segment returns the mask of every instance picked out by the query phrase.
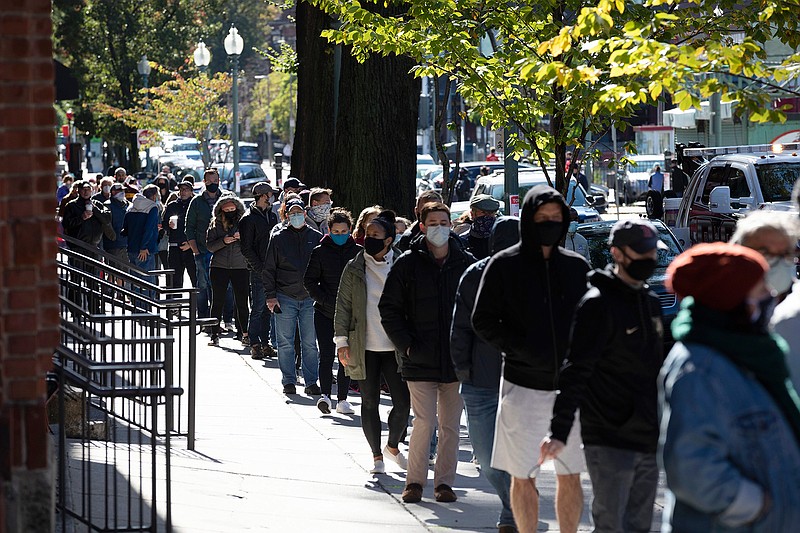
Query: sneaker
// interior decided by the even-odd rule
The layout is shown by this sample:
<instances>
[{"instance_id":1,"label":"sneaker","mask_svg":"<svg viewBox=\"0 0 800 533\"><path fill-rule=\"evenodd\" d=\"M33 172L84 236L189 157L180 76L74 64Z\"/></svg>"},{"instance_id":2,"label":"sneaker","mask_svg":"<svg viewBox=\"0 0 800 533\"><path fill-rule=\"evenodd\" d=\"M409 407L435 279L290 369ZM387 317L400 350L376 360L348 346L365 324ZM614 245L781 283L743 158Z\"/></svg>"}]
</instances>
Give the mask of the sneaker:
<instances>
[{"instance_id":1,"label":"sneaker","mask_svg":"<svg viewBox=\"0 0 800 533\"><path fill-rule=\"evenodd\" d=\"M260 344L253 344L250 348L251 359L258 360L262 360L266 357L263 351Z\"/></svg>"},{"instance_id":2,"label":"sneaker","mask_svg":"<svg viewBox=\"0 0 800 533\"><path fill-rule=\"evenodd\" d=\"M340 414L345 414L347 415L354 414L354 411L350 403L346 400L337 401L336 412Z\"/></svg>"},{"instance_id":3,"label":"sneaker","mask_svg":"<svg viewBox=\"0 0 800 533\"><path fill-rule=\"evenodd\" d=\"M217 335L212 335L209 342L208 341L208 346L219 346L219 336Z\"/></svg>"},{"instance_id":4,"label":"sneaker","mask_svg":"<svg viewBox=\"0 0 800 533\"><path fill-rule=\"evenodd\" d=\"M518 531L515 526L509 525L501 525L499 526L498 527L498 533L518 533Z\"/></svg>"},{"instance_id":5,"label":"sneaker","mask_svg":"<svg viewBox=\"0 0 800 533\"><path fill-rule=\"evenodd\" d=\"M264 344L261 348L262 353L263 353L266 358L275 358L277 355L277 353L273 347L269 344Z\"/></svg>"},{"instance_id":6,"label":"sneaker","mask_svg":"<svg viewBox=\"0 0 800 533\"><path fill-rule=\"evenodd\" d=\"M369 471L372 474L381 474L385 473L385 465L383 461L381 460L376 460L375 459L373 468Z\"/></svg>"},{"instance_id":7,"label":"sneaker","mask_svg":"<svg viewBox=\"0 0 800 533\"><path fill-rule=\"evenodd\" d=\"M323 394L319 399L316 404L318 409L324 414L331 414L331 401L328 396Z\"/></svg>"},{"instance_id":8,"label":"sneaker","mask_svg":"<svg viewBox=\"0 0 800 533\"><path fill-rule=\"evenodd\" d=\"M422 497L423 489L421 485L417 483L409 483L404 489L402 493L401 498L404 503L417 503L421 501Z\"/></svg>"},{"instance_id":9,"label":"sneaker","mask_svg":"<svg viewBox=\"0 0 800 533\"><path fill-rule=\"evenodd\" d=\"M292 395L296 394L296 388L294 384L287 384L283 386L283 393L287 395Z\"/></svg>"},{"instance_id":10,"label":"sneaker","mask_svg":"<svg viewBox=\"0 0 800 533\"><path fill-rule=\"evenodd\" d=\"M394 462L401 468L404 470L407 470L408 463L405 455L400 451L395 455L389 449L388 444L383 450L384 457L387 457Z\"/></svg>"},{"instance_id":11,"label":"sneaker","mask_svg":"<svg viewBox=\"0 0 800 533\"><path fill-rule=\"evenodd\" d=\"M241 342L244 346L250 346L251 344L249 336L246 334L245 333L242 337Z\"/></svg>"},{"instance_id":12,"label":"sneaker","mask_svg":"<svg viewBox=\"0 0 800 533\"><path fill-rule=\"evenodd\" d=\"M456 501L457 497L451 487L445 484L441 484L434 489L435 500L438 502L445 503L451 503Z\"/></svg>"},{"instance_id":13,"label":"sneaker","mask_svg":"<svg viewBox=\"0 0 800 533\"><path fill-rule=\"evenodd\" d=\"M305 387L303 392L307 395L313 396L317 396L321 394L321 391L319 387L316 383L312 383L312 384Z\"/></svg>"}]
</instances>

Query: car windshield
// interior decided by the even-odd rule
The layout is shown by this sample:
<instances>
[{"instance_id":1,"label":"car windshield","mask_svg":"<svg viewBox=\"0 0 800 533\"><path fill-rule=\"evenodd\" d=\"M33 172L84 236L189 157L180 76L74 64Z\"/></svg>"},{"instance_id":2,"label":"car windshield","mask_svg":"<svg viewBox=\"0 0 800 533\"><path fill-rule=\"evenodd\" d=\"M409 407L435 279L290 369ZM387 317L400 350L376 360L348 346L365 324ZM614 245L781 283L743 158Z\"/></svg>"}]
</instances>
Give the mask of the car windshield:
<instances>
[{"instance_id":1,"label":"car windshield","mask_svg":"<svg viewBox=\"0 0 800 533\"><path fill-rule=\"evenodd\" d=\"M628 172L636 173L649 172L657 165L663 169L664 165L663 160L649 160L647 161L639 161L633 162L628 164Z\"/></svg>"},{"instance_id":2,"label":"car windshield","mask_svg":"<svg viewBox=\"0 0 800 533\"><path fill-rule=\"evenodd\" d=\"M425 154L417 154L417 164L432 164L430 165L436 164L434 159L431 155Z\"/></svg>"},{"instance_id":3,"label":"car windshield","mask_svg":"<svg viewBox=\"0 0 800 533\"><path fill-rule=\"evenodd\" d=\"M242 169L244 172L240 180L246 180L266 178L266 174L260 166L256 166L249 169Z\"/></svg>"},{"instance_id":4,"label":"car windshield","mask_svg":"<svg viewBox=\"0 0 800 533\"><path fill-rule=\"evenodd\" d=\"M578 187L576 190L577 182L571 179L569 186L567 197L567 203L572 206L579 207L586 206L586 198L582 188ZM480 190L475 191L475 194L480 194L485 192L500 201L503 201L504 189L504 183L498 183L490 186L486 192L481 186ZM546 184L546 181L531 181L520 179L519 192L520 199L523 199L529 190L535 186Z\"/></svg>"},{"instance_id":5,"label":"car windshield","mask_svg":"<svg viewBox=\"0 0 800 533\"><path fill-rule=\"evenodd\" d=\"M774 202L787 201L791 200L791 196L794 185L800 176L800 162L796 163L781 163L757 165L756 170L765 202Z\"/></svg>"},{"instance_id":6,"label":"car windshield","mask_svg":"<svg viewBox=\"0 0 800 533\"><path fill-rule=\"evenodd\" d=\"M251 161L260 162L262 159L259 154L257 147L253 146L239 146L240 160L243 161Z\"/></svg>"},{"instance_id":7,"label":"car windshield","mask_svg":"<svg viewBox=\"0 0 800 533\"><path fill-rule=\"evenodd\" d=\"M588 240L590 261L593 268L603 268L613 260L608 244L608 239L614 223L604 223L579 226L577 231ZM668 250L658 250L657 267L653 275L649 278L649 282L662 282L666 277L666 270L670 263L681 253L681 249L675 240L663 224L655 224L657 230L662 241L668 246Z\"/></svg>"}]
</instances>

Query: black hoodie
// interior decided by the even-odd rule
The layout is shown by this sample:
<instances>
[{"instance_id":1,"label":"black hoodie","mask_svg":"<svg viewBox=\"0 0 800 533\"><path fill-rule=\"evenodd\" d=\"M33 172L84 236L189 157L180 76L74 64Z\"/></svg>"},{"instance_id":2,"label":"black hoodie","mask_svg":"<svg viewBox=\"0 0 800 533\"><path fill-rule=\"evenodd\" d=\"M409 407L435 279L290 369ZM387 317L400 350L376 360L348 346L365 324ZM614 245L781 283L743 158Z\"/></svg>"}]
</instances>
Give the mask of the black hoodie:
<instances>
[{"instance_id":1,"label":"black hoodie","mask_svg":"<svg viewBox=\"0 0 800 533\"><path fill-rule=\"evenodd\" d=\"M304 286L314 301L314 308L330 319L334 319L338 289L341 277L347 263L357 255L363 248L357 244L352 237L348 237L343 245L335 244L329 234L325 234L317 245L311 252L310 258L304 276Z\"/></svg>"},{"instance_id":2,"label":"black hoodie","mask_svg":"<svg viewBox=\"0 0 800 533\"><path fill-rule=\"evenodd\" d=\"M570 221L569 210L561 194L551 187L541 185L532 188L525 197L522 207L520 227L521 242L491 257L484 272L472 316L472 324L477 334L504 354L503 377L510 382L527 388L541 390L557 390L558 372L565 357L574 310L587 289L586 281L589 265L582 256L558 246L552 248L550 258L545 261L533 220L536 211L544 204L553 202L561 206L563 225L561 239L566 235Z\"/></svg>"}]
</instances>

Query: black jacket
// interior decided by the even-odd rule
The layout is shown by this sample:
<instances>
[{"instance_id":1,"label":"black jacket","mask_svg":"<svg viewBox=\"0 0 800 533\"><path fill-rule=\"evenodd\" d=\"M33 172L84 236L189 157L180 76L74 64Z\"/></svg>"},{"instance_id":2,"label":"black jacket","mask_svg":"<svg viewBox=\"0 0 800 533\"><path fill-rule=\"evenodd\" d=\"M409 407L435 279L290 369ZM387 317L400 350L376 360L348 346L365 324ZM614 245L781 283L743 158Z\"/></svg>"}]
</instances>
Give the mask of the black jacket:
<instances>
[{"instance_id":1,"label":"black jacket","mask_svg":"<svg viewBox=\"0 0 800 533\"><path fill-rule=\"evenodd\" d=\"M179 198L171 202L166 205L162 219L162 228L167 232L170 244L182 244L188 241L185 232L185 223L186 213L193 197L191 197L185 201ZM172 216L177 216L177 225L176 229L171 229L169 225L169 221Z\"/></svg>"},{"instance_id":2,"label":"black jacket","mask_svg":"<svg viewBox=\"0 0 800 533\"><path fill-rule=\"evenodd\" d=\"M447 383L457 381L450 353L450 328L458 283L465 269L476 260L461 247L456 236L450 235L449 253L441 268L429 253L425 239L414 240L410 249L398 258L389 273L379 305L382 325L400 355L402 377L409 381L425 381Z\"/></svg>"},{"instance_id":3,"label":"black jacket","mask_svg":"<svg viewBox=\"0 0 800 533\"><path fill-rule=\"evenodd\" d=\"M325 316L333 320L336 308L336 301L338 289L343 270L349 261L355 257L362 248L350 236L342 246L335 244L329 235L324 235L320 241L319 245L312 250L308 265L304 277L304 287L314 300L314 308L319 311Z\"/></svg>"},{"instance_id":4,"label":"black jacket","mask_svg":"<svg viewBox=\"0 0 800 533\"><path fill-rule=\"evenodd\" d=\"M510 382L527 388L541 390L556 390L559 369L565 357L574 310L587 289L585 280L590 267L582 256L557 246L553 247L549 259L545 260L533 221L534 214L543 204L553 202L562 206L563 220L562 240L569 227L569 211L560 193L547 186L536 186L529 191L523 203L520 226L521 242L491 257L483 275L472 317L472 324L477 334L504 354L503 376Z\"/></svg>"},{"instance_id":5,"label":"black jacket","mask_svg":"<svg viewBox=\"0 0 800 533\"><path fill-rule=\"evenodd\" d=\"M450 338L450 352L459 381L478 387L499 391L502 355L500 351L476 336L471 324L471 317L481 278L490 258L485 258L468 267L461 279L457 291ZM518 242L519 238L519 220L513 217L502 217L495 223L490 238L484 240L491 241L491 250L496 253Z\"/></svg>"},{"instance_id":6,"label":"black jacket","mask_svg":"<svg viewBox=\"0 0 800 533\"><path fill-rule=\"evenodd\" d=\"M259 273L263 271L271 230L278 222L277 216L269 207L264 212L253 203L239 222L239 228L242 252L246 260L249 270Z\"/></svg>"},{"instance_id":7,"label":"black jacket","mask_svg":"<svg viewBox=\"0 0 800 533\"><path fill-rule=\"evenodd\" d=\"M62 225L66 235L96 246L99 244L103 236L103 226L111 224L111 214L102 203L91 199L86 200L79 196L68 202L65 207L62 216ZM83 215L86 210L86 205L87 201L92 203L92 210L93 216L85 220L83 219Z\"/></svg>"},{"instance_id":8,"label":"black jacket","mask_svg":"<svg viewBox=\"0 0 800 533\"><path fill-rule=\"evenodd\" d=\"M415 221L400 237L395 245L398 249L404 252L411 248L411 243L421 234L421 230L418 221Z\"/></svg>"},{"instance_id":9,"label":"black jacket","mask_svg":"<svg viewBox=\"0 0 800 533\"><path fill-rule=\"evenodd\" d=\"M604 270L595 270L588 276L591 287L580 303L576 312L570 346L559 380L560 391L555 404L552 425L553 437L565 443L573 422L575 409L580 408L583 444L606 446L648 453L656 453L659 434L657 406L657 378L664 359L662 342L663 334L660 303L656 295L646 287L636 289L625 283L612 272L613 265Z\"/></svg>"},{"instance_id":10,"label":"black jacket","mask_svg":"<svg viewBox=\"0 0 800 533\"><path fill-rule=\"evenodd\" d=\"M313 249L318 245L323 235L306 225L299 230L289 226L284 227L272 235L268 245L264 267L262 274L267 299L274 298L278 292L296 300L303 300L310 297L303 284L304 275Z\"/></svg>"}]
</instances>

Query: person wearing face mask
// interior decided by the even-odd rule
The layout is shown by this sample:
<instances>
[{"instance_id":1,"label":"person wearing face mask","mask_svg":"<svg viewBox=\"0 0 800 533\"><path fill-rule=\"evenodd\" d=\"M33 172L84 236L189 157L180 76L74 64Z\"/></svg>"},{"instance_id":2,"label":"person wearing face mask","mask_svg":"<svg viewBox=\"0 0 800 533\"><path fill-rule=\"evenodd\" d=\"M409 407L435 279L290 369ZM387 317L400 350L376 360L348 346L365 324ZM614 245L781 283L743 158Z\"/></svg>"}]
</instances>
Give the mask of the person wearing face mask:
<instances>
[{"instance_id":1,"label":"person wearing face mask","mask_svg":"<svg viewBox=\"0 0 800 533\"><path fill-rule=\"evenodd\" d=\"M111 187L114 183L114 179L110 177L101 177L99 180L99 191L93 195L92 199L101 203L107 202L111 197Z\"/></svg>"},{"instance_id":2,"label":"person wearing face mask","mask_svg":"<svg viewBox=\"0 0 800 533\"><path fill-rule=\"evenodd\" d=\"M397 248L403 252L407 251L411 247L411 243L419 237L421 230L419 218L422 209L425 204L432 202L444 202L441 194L432 190L422 192L419 196L414 210L414 214L417 219L400 237L396 243Z\"/></svg>"},{"instance_id":3,"label":"person wearing face mask","mask_svg":"<svg viewBox=\"0 0 800 533\"><path fill-rule=\"evenodd\" d=\"M378 305L388 274L400 252L392 246L394 213L384 209L367 225L364 241L365 247L344 269L339 287L334 322L334 339L340 364L349 378L358 381L361 395L361 426L373 456L372 473L385 473L385 455L403 469L407 469L407 458L398 448L407 428L410 406L408 387L401 379L393 345L382 326ZM392 404L388 419L388 440L385 447L381 448L381 422L379 412L381 385L381 375L388 381Z\"/></svg>"},{"instance_id":4,"label":"person wearing face mask","mask_svg":"<svg viewBox=\"0 0 800 533\"><path fill-rule=\"evenodd\" d=\"M787 347L783 339L767 330L774 296L764 277L770 266L759 252L739 245L712 243L695 245L672 261L667 271L667 287L681 298L681 309L671 326L676 343L672 348L658 377L661 433L658 447L668 487L663 524L672 531L724 531L775 532L795 531L800 521L800 485L797 474L800 469L800 401L791 383L785 359Z\"/></svg>"},{"instance_id":5,"label":"person wearing face mask","mask_svg":"<svg viewBox=\"0 0 800 533\"><path fill-rule=\"evenodd\" d=\"M581 433L587 469L593 486L592 514L596 530L602 532L650 530L658 479L656 456L659 430L657 420L657 377L663 361L663 330L659 298L645 283L657 266L657 251L668 247L659 238L656 228L649 221L633 219L616 222L608 239L614 264L591 272L588 277L590 288L576 309L568 351L558 379L559 392L553 407L549 435L542 440L540 462L559 457L567 442L579 436L570 434L579 405Z\"/></svg>"},{"instance_id":6,"label":"person wearing face mask","mask_svg":"<svg viewBox=\"0 0 800 533\"><path fill-rule=\"evenodd\" d=\"M451 234L450 208L439 202L430 202L422 207L419 217L419 227L423 237L413 241L409 250L397 259L389 272L379 304L382 325L399 356L402 376L408 385L412 408L415 415L409 447L408 468L402 498L405 503L420 502L427 483L431 437L438 421L439 439L434 468L434 495L437 502L451 503L457 499L452 487L455 480L459 439L460 418L463 405L459 392L459 386L450 353L450 328L457 287L462 274L476 259L463 249L457 236Z\"/></svg>"},{"instance_id":7,"label":"person wearing face mask","mask_svg":"<svg viewBox=\"0 0 800 533\"><path fill-rule=\"evenodd\" d=\"M232 285L238 324L242 332L242 343L248 346L248 318L249 277L246 261L241 249L241 236L239 230L239 222L246 209L242 202L237 196L223 196L216 203L213 210L214 216L208 228L206 242L208 249L212 254L209 274L212 290L212 305L211 316L219 320L222 319L228 285ZM220 325L213 326L209 345L219 346Z\"/></svg>"},{"instance_id":8,"label":"person wearing face mask","mask_svg":"<svg viewBox=\"0 0 800 533\"><path fill-rule=\"evenodd\" d=\"M489 242L489 237L493 226L496 219L500 204L496 199L487 194L477 194L470 201L470 222L468 231L460 235L461 239L466 242L467 250L478 260L486 258L490 255Z\"/></svg>"},{"instance_id":9,"label":"person wearing face mask","mask_svg":"<svg viewBox=\"0 0 800 533\"><path fill-rule=\"evenodd\" d=\"M289 395L296 394L295 347L295 335L299 327L302 369L306 395L319 396L321 392L317 384L319 357L314 321L314 303L303 283L312 250L320 243L323 235L306 224L305 205L298 197L286 200L285 208L288 224L272 234L267 249L263 273L263 280L269 311L274 313L278 350L278 361L282 376L283 393Z\"/></svg>"},{"instance_id":10,"label":"person wearing face mask","mask_svg":"<svg viewBox=\"0 0 800 533\"><path fill-rule=\"evenodd\" d=\"M586 260L590 262L589 249L588 240L577 232L579 224L579 216L577 212L574 208L570 208L570 222L566 238L565 239L565 248L575 252L583 256Z\"/></svg>"},{"instance_id":11,"label":"person wearing face mask","mask_svg":"<svg viewBox=\"0 0 800 533\"><path fill-rule=\"evenodd\" d=\"M535 531L538 523L538 495L535 479L539 470L539 453L536 445L547 432L558 385L558 373L566 352L574 310L586 291L586 276L590 267L582 256L558 246L566 234L569 226L569 211L562 195L551 187L540 185L529 190L523 202L520 220L520 242L492 256L482 276L472 316L472 324L478 336L503 354L503 369L491 467L508 473L512 476L510 494L514 518L520 531ZM570 436L567 448L556 463L556 513L561 531L576 532L584 504L579 474L585 467L579 434L579 424L575 423Z\"/></svg>"},{"instance_id":12,"label":"person wearing face mask","mask_svg":"<svg viewBox=\"0 0 800 533\"><path fill-rule=\"evenodd\" d=\"M341 276L346 264L357 255L362 248L356 244L351 235L353 221L350 212L341 208L334 208L329 214L325 226L330 228L330 233L321 238L319 245L312 250L304 278L304 285L314 302L314 321L319 350L319 377L322 394L317 402L318 409L324 414L330 414L332 405L330 397L332 389L333 378L332 369L335 357L334 332L334 316L338 289ZM349 380L344 371L344 366L340 364L337 375L337 397L336 412L342 414L353 414L353 410L347 399Z\"/></svg>"},{"instance_id":13,"label":"person wearing face mask","mask_svg":"<svg viewBox=\"0 0 800 533\"><path fill-rule=\"evenodd\" d=\"M165 230L168 237L168 267L173 271L171 288L183 288L184 274L188 273L193 287L197 285L196 268L193 254L185 232L185 219L190 203L194 197L193 188L193 180L190 178L181 182L178 188L178 197L166 205L162 220L162 226Z\"/></svg>"},{"instance_id":14,"label":"person wearing face mask","mask_svg":"<svg viewBox=\"0 0 800 533\"><path fill-rule=\"evenodd\" d=\"M112 240L105 236L103 242L103 249L107 252L111 254L124 264L129 262L127 251L127 236L122 235L122 229L125 217L129 204L125 197L124 186L119 183L113 183L110 188L110 199L104 202L105 206L111 214L111 225L116 235L116 239Z\"/></svg>"},{"instance_id":15,"label":"person wearing face mask","mask_svg":"<svg viewBox=\"0 0 800 533\"><path fill-rule=\"evenodd\" d=\"M324 235L329 233L327 218L332 206L331 193L333 192L329 189L317 188L312 188L309 193L309 207L306 212L306 223L311 227Z\"/></svg>"}]
</instances>

